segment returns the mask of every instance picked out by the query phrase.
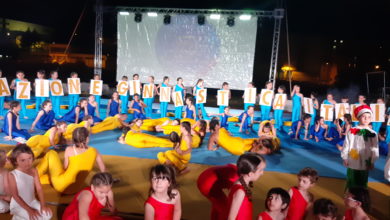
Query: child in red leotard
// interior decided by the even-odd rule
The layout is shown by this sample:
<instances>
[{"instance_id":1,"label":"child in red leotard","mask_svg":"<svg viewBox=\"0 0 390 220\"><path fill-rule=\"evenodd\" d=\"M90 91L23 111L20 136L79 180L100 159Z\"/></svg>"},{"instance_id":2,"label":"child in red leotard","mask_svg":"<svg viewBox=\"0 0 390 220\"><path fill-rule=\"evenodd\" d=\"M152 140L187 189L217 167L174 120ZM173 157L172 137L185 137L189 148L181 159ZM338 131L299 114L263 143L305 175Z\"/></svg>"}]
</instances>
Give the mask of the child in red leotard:
<instances>
[{"instance_id":1,"label":"child in red leotard","mask_svg":"<svg viewBox=\"0 0 390 220\"><path fill-rule=\"evenodd\" d=\"M70 204L66 209L62 217L62 220L95 219L93 220L121 220L122 218L115 216L101 216L101 210L105 207L109 209L111 213L116 213L113 195L113 193L111 189L113 181L111 174L104 172L102 173L98 173L93 176L91 182L91 186L84 189L77 194L76 195Z\"/></svg>"},{"instance_id":2,"label":"child in red leotard","mask_svg":"<svg viewBox=\"0 0 390 220\"><path fill-rule=\"evenodd\" d=\"M308 209L311 207L313 200L313 196L308 190L315 185L318 180L318 174L316 170L309 167L302 169L298 174L298 186L290 188L289 192L291 199L286 219L289 220L300 220L304 219Z\"/></svg>"},{"instance_id":3,"label":"child in red leotard","mask_svg":"<svg viewBox=\"0 0 390 220\"><path fill-rule=\"evenodd\" d=\"M229 209L228 198L222 189L228 189L237 181L239 177L237 173L237 166L232 164L228 164L223 166L216 166L209 168L202 172L198 178L197 183L199 191L207 198L208 198L212 205L211 212L211 219L216 220L226 220L228 216L227 210Z\"/></svg>"},{"instance_id":4,"label":"child in red leotard","mask_svg":"<svg viewBox=\"0 0 390 220\"><path fill-rule=\"evenodd\" d=\"M237 180L231 188L228 198L229 205L229 209L228 220L252 220L252 193L250 187L252 187L252 182L258 180L261 175L262 175L266 165L265 159L261 155L254 153L247 153L240 156L237 162L237 167L239 179Z\"/></svg>"},{"instance_id":5,"label":"child in red leotard","mask_svg":"<svg viewBox=\"0 0 390 220\"><path fill-rule=\"evenodd\" d=\"M344 202L346 207L345 215L344 216L344 220L353 220L357 219L362 220L368 220L370 219L366 213L369 210L370 206L370 200L369 193L367 189L362 187L350 187L344 198Z\"/></svg>"},{"instance_id":6,"label":"child in red leotard","mask_svg":"<svg viewBox=\"0 0 390 220\"><path fill-rule=\"evenodd\" d=\"M268 191L267 196L265 201L265 205L266 211L263 212L259 214L258 219L259 220L284 220L286 216L285 211L287 209L290 202L290 197L288 193L288 192L281 188L273 188Z\"/></svg>"},{"instance_id":7,"label":"child in red leotard","mask_svg":"<svg viewBox=\"0 0 390 220\"><path fill-rule=\"evenodd\" d=\"M181 203L180 194L177 187L175 176L175 169L168 165L156 165L151 169L150 174L151 187L149 193L149 197L145 203L145 220L179 220L181 217Z\"/></svg>"}]
</instances>

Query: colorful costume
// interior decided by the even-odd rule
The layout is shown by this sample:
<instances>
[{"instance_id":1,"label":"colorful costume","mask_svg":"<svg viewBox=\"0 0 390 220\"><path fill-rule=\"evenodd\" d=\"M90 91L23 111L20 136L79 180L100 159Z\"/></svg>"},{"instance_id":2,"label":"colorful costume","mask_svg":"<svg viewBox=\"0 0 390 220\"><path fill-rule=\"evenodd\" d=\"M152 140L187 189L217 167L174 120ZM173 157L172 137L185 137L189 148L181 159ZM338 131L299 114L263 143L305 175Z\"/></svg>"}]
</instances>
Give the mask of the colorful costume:
<instances>
[{"instance_id":1,"label":"colorful costume","mask_svg":"<svg viewBox=\"0 0 390 220\"><path fill-rule=\"evenodd\" d=\"M186 116L186 118L195 120L194 116L193 118L194 113L193 109L192 111L187 105L185 108Z\"/></svg>"},{"instance_id":2,"label":"colorful costume","mask_svg":"<svg viewBox=\"0 0 390 220\"><path fill-rule=\"evenodd\" d=\"M69 124L66 129L66 130L63 135L66 140L72 140L73 131L77 128L84 127L85 127L86 121L81 121L81 122L77 124L73 123ZM87 128L88 130L92 130L89 128L89 129Z\"/></svg>"},{"instance_id":3,"label":"colorful costume","mask_svg":"<svg viewBox=\"0 0 390 220\"><path fill-rule=\"evenodd\" d=\"M143 113L143 109L139 102L137 102L134 100L133 99L133 104L132 108L135 109L139 110L139 112L135 111L133 111L134 119L146 119L146 117Z\"/></svg>"},{"instance_id":4,"label":"colorful costume","mask_svg":"<svg viewBox=\"0 0 390 220\"><path fill-rule=\"evenodd\" d=\"M48 98L46 97L35 97L36 101L35 105L36 104L35 108L36 106L36 112L38 112L41 108L42 103Z\"/></svg>"},{"instance_id":5,"label":"colorful costume","mask_svg":"<svg viewBox=\"0 0 390 220\"><path fill-rule=\"evenodd\" d=\"M308 203L305 199L300 192L297 187L292 187L291 189L293 193L292 194L292 195L289 206L287 215L286 220L299 220L304 219L306 211L306 206L307 208Z\"/></svg>"},{"instance_id":6,"label":"colorful costume","mask_svg":"<svg viewBox=\"0 0 390 220\"><path fill-rule=\"evenodd\" d=\"M128 105L129 95L127 91L126 95L120 95L121 105L121 113L123 113L127 114L128 109ZM110 108L111 110L111 105Z\"/></svg>"},{"instance_id":7,"label":"colorful costume","mask_svg":"<svg viewBox=\"0 0 390 220\"><path fill-rule=\"evenodd\" d=\"M273 219L268 213L264 211L265 212L261 212L258 217L262 217L262 220L273 220Z\"/></svg>"},{"instance_id":8,"label":"colorful costume","mask_svg":"<svg viewBox=\"0 0 390 220\"><path fill-rule=\"evenodd\" d=\"M352 209L348 209L347 211L346 209L344 216L344 220L354 220L352 212L353 210Z\"/></svg>"},{"instance_id":9,"label":"colorful costume","mask_svg":"<svg viewBox=\"0 0 390 220\"><path fill-rule=\"evenodd\" d=\"M51 146L52 146L50 142L50 137L52 130L48 130L44 135L37 135L33 136L27 140L26 145L30 147L34 154L35 159L36 158L39 156L47 149ZM61 134L57 133L54 138L53 143L54 141L54 145L59 144L60 140L60 135Z\"/></svg>"},{"instance_id":10,"label":"colorful costume","mask_svg":"<svg viewBox=\"0 0 390 220\"><path fill-rule=\"evenodd\" d=\"M76 155L69 157L69 164L67 169L65 170L57 152L52 150L48 151L36 167L38 171L41 183L44 184L51 184L56 191L66 194L73 194L81 190L83 186L85 180L91 170L92 170L95 163L98 152L95 148L89 147L85 152L78 154L77 153L74 146L72 147Z\"/></svg>"},{"instance_id":11,"label":"colorful costume","mask_svg":"<svg viewBox=\"0 0 390 220\"><path fill-rule=\"evenodd\" d=\"M242 202L236 217L235 219L238 220L248 220L252 219L253 206L247 195L246 194ZM243 190L241 191L245 192L245 190L243 186L239 184L235 184L231 187L230 192L228 197L229 205L229 210L230 210L233 199L234 194L239 190Z\"/></svg>"},{"instance_id":12,"label":"colorful costume","mask_svg":"<svg viewBox=\"0 0 390 220\"><path fill-rule=\"evenodd\" d=\"M147 119L143 120L143 123L141 127L141 130L150 131L155 131L155 127L161 125L167 121L171 119L167 118L159 118L157 119Z\"/></svg>"},{"instance_id":13,"label":"colorful costume","mask_svg":"<svg viewBox=\"0 0 390 220\"><path fill-rule=\"evenodd\" d=\"M53 93L52 95L51 90L49 90L49 97L51 101L53 106L53 110L55 113L55 115L59 117L60 115L60 111L61 97L63 96L53 96ZM50 78L49 80L51 81L54 79Z\"/></svg>"},{"instance_id":14,"label":"colorful costume","mask_svg":"<svg viewBox=\"0 0 390 220\"><path fill-rule=\"evenodd\" d=\"M325 140L325 135L326 129L321 126L320 125L318 131L315 131L315 125L313 125L312 128L312 132L313 138L317 137L319 141L321 141Z\"/></svg>"},{"instance_id":15,"label":"colorful costume","mask_svg":"<svg viewBox=\"0 0 390 220\"><path fill-rule=\"evenodd\" d=\"M182 112L183 106L178 106L180 107L175 107L175 118L182 119ZM184 100L184 88L180 87L182 86L176 85L175 86L174 91L176 92L180 92L183 100Z\"/></svg>"},{"instance_id":16,"label":"colorful costume","mask_svg":"<svg viewBox=\"0 0 390 220\"><path fill-rule=\"evenodd\" d=\"M143 98L144 100L144 102L146 106L144 109L145 109L145 114L147 118L152 118L153 104L154 100L154 96L151 98ZM147 85L153 85L153 90L155 89L155 85L150 83Z\"/></svg>"},{"instance_id":17,"label":"colorful costume","mask_svg":"<svg viewBox=\"0 0 390 220\"><path fill-rule=\"evenodd\" d=\"M204 107L204 103L198 103L200 104L196 104L196 112L199 112L200 109L203 119L207 119L207 113ZM201 87L197 86L196 85L195 94L197 94L196 93L199 89L203 89ZM197 119L199 119L198 116L200 114L197 114ZM195 97L194 96L195 100L197 99L196 95Z\"/></svg>"},{"instance_id":18,"label":"colorful costume","mask_svg":"<svg viewBox=\"0 0 390 220\"><path fill-rule=\"evenodd\" d=\"M315 122L317 115L317 111L316 107L318 107L317 104L316 105L313 99L313 114L311 114L311 120L310 125L314 125L315 123Z\"/></svg>"},{"instance_id":19,"label":"colorful costume","mask_svg":"<svg viewBox=\"0 0 390 220\"><path fill-rule=\"evenodd\" d=\"M230 116L225 114L224 112L223 115L221 117L220 121L220 125L223 129L224 128L228 129L228 120Z\"/></svg>"},{"instance_id":20,"label":"colorful costume","mask_svg":"<svg viewBox=\"0 0 390 220\"><path fill-rule=\"evenodd\" d=\"M20 116L23 117L27 117L26 101L26 99L17 99L16 94L16 90L15 88L14 95L14 100L19 101L21 106L21 112ZM23 82L23 81L17 78L15 80L15 87L17 83L18 82Z\"/></svg>"},{"instance_id":21,"label":"colorful costume","mask_svg":"<svg viewBox=\"0 0 390 220\"><path fill-rule=\"evenodd\" d=\"M40 213L40 216L34 218L40 220L47 220L51 219L52 215L48 213L44 212L40 212L41 208L40 203L35 196L35 188L34 177L21 171L17 169L11 171L15 179L16 183L17 191L20 198L30 207L36 210ZM30 219L29 213L12 197L10 204L10 214L13 215L13 220L21 220Z\"/></svg>"},{"instance_id":22,"label":"colorful costume","mask_svg":"<svg viewBox=\"0 0 390 220\"><path fill-rule=\"evenodd\" d=\"M116 116L111 116L113 117L108 117L103 120L103 121L96 125L92 127L91 128L91 133L94 134L109 130L113 130L121 127L122 125L120 119Z\"/></svg>"},{"instance_id":23,"label":"colorful costume","mask_svg":"<svg viewBox=\"0 0 390 220\"><path fill-rule=\"evenodd\" d=\"M0 96L0 115L3 115L4 108L5 96Z\"/></svg>"},{"instance_id":24,"label":"colorful costume","mask_svg":"<svg viewBox=\"0 0 390 220\"><path fill-rule=\"evenodd\" d=\"M168 108L168 102L160 102L160 108L161 118L162 118L166 117ZM169 87L166 84L162 83L161 86L162 87Z\"/></svg>"},{"instance_id":25,"label":"colorful costume","mask_svg":"<svg viewBox=\"0 0 390 220\"><path fill-rule=\"evenodd\" d=\"M79 100L79 94L70 94L68 95L69 101L69 107L70 109L75 107L75 105L76 107Z\"/></svg>"},{"instance_id":26,"label":"colorful costume","mask_svg":"<svg viewBox=\"0 0 390 220\"><path fill-rule=\"evenodd\" d=\"M96 116L95 115L96 111L96 107L92 105L89 102L87 106L88 114L89 115L91 115L93 119L94 123L97 123L102 121L102 119Z\"/></svg>"},{"instance_id":27,"label":"colorful costume","mask_svg":"<svg viewBox=\"0 0 390 220\"><path fill-rule=\"evenodd\" d=\"M237 118L239 118L239 122L242 122L244 115L246 116L245 121L243 123L242 128L242 132L250 131L248 130L251 129L251 117L247 112L246 110L245 112L241 113L239 117Z\"/></svg>"},{"instance_id":28,"label":"colorful costume","mask_svg":"<svg viewBox=\"0 0 390 220\"><path fill-rule=\"evenodd\" d=\"M169 139L163 138L148 134L136 132L128 131L125 137L125 143L129 145L138 148L142 148L161 147L173 147L174 144ZM136 128L133 125L132 130L140 131L140 128Z\"/></svg>"},{"instance_id":29,"label":"colorful costume","mask_svg":"<svg viewBox=\"0 0 390 220\"><path fill-rule=\"evenodd\" d=\"M372 125L372 129L378 134L383 122L373 122L371 123Z\"/></svg>"},{"instance_id":30,"label":"colorful costume","mask_svg":"<svg viewBox=\"0 0 390 220\"><path fill-rule=\"evenodd\" d=\"M100 109L101 97L100 95L94 95L96 103L97 103L97 106L96 107L98 112L100 113Z\"/></svg>"},{"instance_id":31,"label":"colorful costume","mask_svg":"<svg viewBox=\"0 0 390 220\"><path fill-rule=\"evenodd\" d=\"M42 130L48 130L52 127L54 126L55 112L51 110L48 112L41 110L43 113L43 114L38 121L35 127Z\"/></svg>"},{"instance_id":32,"label":"colorful costume","mask_svg":"<svg viewBox=\"0 0 390 220\"><path fill-rule=\"evenodd\" d=\"M240 137L234 137L230 136L229 132L224 128L220 128L219 131L217 145L218 145L223 148L230 153L236 155L241 155L250 150L252 147L253 142L257 139L253 138L249 139L245 139Z\"/></svg>"},{"instance_id":33,"label":"colorful costume","mask_svg":"<svg viewBox=\"0 0 390 220\"><path fill-rule=\"evenodd\" d=\"M153 207L154 211L154 220L169 220L173 219L174 215L174 204L164 203L159 201L155 199L151 196L150 195L145 203L149 204Z\"/></svg>"},{"instance_id":34,"label":"colorful costume","mask_svg":"<svg viewBox=\"0 0 390 220\"><path fill-rule=\"evenodd\" d=\"M270 116L271 108L273 106L260 105L261 111L261 120L270 120Z\"/></svg>"},{"instance_id":35,"label":"colorful costume","mask_svg":"<svg viewBox=\"0 0 390 220\"><path fill-rule=\"evenodd\" d=\"M78 105L74 107L69 111L62 117L59 119L57 120L61 121L65 121L71 123L75 123L76 115L76 108L78 108L80 109L78 119L79 117L79 121L83 121L82 120L84 116L84 109Z\"/></svg>"},{"instance_id":36,"label":"colorful costume","mask_svg":"<svg viewBox=\"0 0 390 220\"><path fill-rule=\"evenodd\" d=\"M89 219L104 220L118 220L122 219L120 217L112 216L101 216L101 212L104 207L98 200L95 195L93 191L92 192L91 187L86 187L81 191L76 194L73 199L69 205L65 210L62 217L62 220L78 220L79 218L79 197L80 193L84 191L88 191L92 195L92 199L89 205L88 211L88 215Z\"/></svg>"},{"instance_id":37,"label":"colorful costume","mask_svg":"<svg viewBox=\"0 0 390 220\"><path fill-rule=\"evenodd\" d=\"M301 105L302 105L301 101L302 97L296 94L294 94L292 98L293 107L292 112L292 122L293 122L297 121L301 119Z\"/></svg>"},{"instance_id":38,"label":"colorful costume","mask_svg":"<svg viewBox=\"0 0 390 220\"><path fill-rule=\"evenodd\" d=\"M4 118L3 131L7 136L12 136L12 138L19 137L23 138L27 140L31 137L31 136L26 129L19 129L16 127L17 117L13 112L9 111L8 111ZM12 116L12 132L10 135L9 133L8 114L11 114Z\"/></svg>"},{"instance_id":39,"label":"colorful costume","mask_svg":"<svg viewBox=\"0 0 390 220\"><path fill-rule=\"evenodd\" d=\"M217 220L226 220L228 217L228 213L227 211L229 207L228 198L222 189L230 189L234 182L238 180L239 177L237 173L237 165L229 164L224 166L215 166L207 169L200 174L197 181L197 185L199 190L212 204L211 215L210 219Z\"/></svg>"},{"instance_id":40,"label":"colorful costume","mask_svg":"<svg viewBox=\"0 0 390 220\"><path fill-rule=\"evenodd\" d=\"M374 163L379 156L378 143L378 138L376 132L369 128L365 128L358 126L350 129L346 136L341 154L342 159L347 161L348 165L347 174L347 188L354 187L367 187L368 175L368 169L375 164Z\"/></svg>"},{"instance_id":41,"label":"colorful costume","mask_svg":"<svg viewBox=\"0 0 390 220\"><path fill-rule=\"evenodd\" d=\"M182 155L178 154L174 148L173 150L169 150L165 152L159 152L157 155L157 157L159 161L161 164L165 164L168 160L169 161L179 170L181 170L185 169L191 158L191 153L189 153ZM187 145L186 141L183 140L185 139L181 139L180 146L179 146L182 151L186 151L190 148Z\"/></svg>"},{"instance_id":42,"label":"colorful costume","mask_svg":"<svg viewBox=\"0 0 390 220\"><path fill-rule=\"evenodd\" d=\"M109 111L108 115L111 116L116 116L114 115L119 114L119 110L118 112L119 106L119 102L115 101L116 100L111 99L111 102L109 107Z\"/></svg>"},{"instance_id":43,"label":"colorful costume","mask_svg":"<svg viewBox=\"0 0 390 220\"><path fill-rule=\"evenodd\" d=\"M281 130L282 130L283 126L283 116L284 110L276 109L274 111L275 127L276 129Z\"/></svg>"}]
</instances>

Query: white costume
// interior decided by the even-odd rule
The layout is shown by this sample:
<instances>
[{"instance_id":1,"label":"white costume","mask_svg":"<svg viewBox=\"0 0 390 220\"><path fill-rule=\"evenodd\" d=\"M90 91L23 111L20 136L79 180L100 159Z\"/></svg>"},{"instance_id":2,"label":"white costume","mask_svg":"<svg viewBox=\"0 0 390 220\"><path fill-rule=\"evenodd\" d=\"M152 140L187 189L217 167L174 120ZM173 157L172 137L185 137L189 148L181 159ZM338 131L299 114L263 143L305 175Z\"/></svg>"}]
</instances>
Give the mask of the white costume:
<instances>
[{"instance_id":1,"label":"white costume","mask_svg":"<svg viewBox=\"0 0 390 220\"><path fill-rule=\"evenodd\" d=\"M1 199L0 200L0 213L5 213L9 211L9 208L10 206L8 202ZM0 173L0 195L5 195L4 184L5 176L4 178L5 173L4 171L4 173Z\"/></svg>"},{"instance_id":2,"label":"white costume","mask_svg":"<svg viewBox=\"0 0 390 220\"><path fill-rule=\"evenodd\" d=\"M35 192L34 177L16 169L10 172L15 176L18 193L20 198L27 204L32 208L40 211L41 208L40 203L35 197ZM13 216L12 220L28 220L29 218L28 212L23 208L12 198L10 205L10 212ZM47 213L42 213L38 220L47 220L51 219L52 215Z\"/></svg>"}]
</instances>

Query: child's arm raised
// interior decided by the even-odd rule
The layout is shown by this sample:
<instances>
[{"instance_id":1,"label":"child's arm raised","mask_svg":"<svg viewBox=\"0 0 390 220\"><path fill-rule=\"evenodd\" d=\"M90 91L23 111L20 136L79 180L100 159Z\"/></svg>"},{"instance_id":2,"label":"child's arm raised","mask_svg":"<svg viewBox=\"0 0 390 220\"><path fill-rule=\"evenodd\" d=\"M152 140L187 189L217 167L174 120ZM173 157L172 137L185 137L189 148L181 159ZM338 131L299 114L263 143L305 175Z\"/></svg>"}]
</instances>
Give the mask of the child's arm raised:
<instances>
[{"instance_id":1,"label":"child's arm raised","mask_svg":"<svg viewBox=\"0 0 390 220\"><path fill-rule=\"evenodd\" d=\"M228 220L235 220L238 214L240 208L245 196L245 192L242 190L238 190L234 193L232 203L229 211Z\"/></svg>"},{"instance_id":2,"label":"child's arm raised","mask_svg":"<svg viewBox=\"0 0 390 220\"><path fill-rule=\"evenodd\" d=\"M35 188L38 198L40 202L41 211L40 209L40 211L41 215L45 213L46 213L51 216L52 214L52 210L48 207L46 205L42 188L42 185L41 185L38 172L36 168L33 168L34 182Z\"/></svg>"},{"instance_id":3,"label":"child's arm raised","mask_svg":"<svg viewBox=\"0 0 390 220\"><path fill-rule=\"evenodd\" d=\"M27 211L30 218L31 219L38 219L40 216L40 214L38 210L32 208L20 197L18 192L16 180L13 174L11 173L8 174L9 187L12 198L24 209Z\"/></svg>"}]
</instances>

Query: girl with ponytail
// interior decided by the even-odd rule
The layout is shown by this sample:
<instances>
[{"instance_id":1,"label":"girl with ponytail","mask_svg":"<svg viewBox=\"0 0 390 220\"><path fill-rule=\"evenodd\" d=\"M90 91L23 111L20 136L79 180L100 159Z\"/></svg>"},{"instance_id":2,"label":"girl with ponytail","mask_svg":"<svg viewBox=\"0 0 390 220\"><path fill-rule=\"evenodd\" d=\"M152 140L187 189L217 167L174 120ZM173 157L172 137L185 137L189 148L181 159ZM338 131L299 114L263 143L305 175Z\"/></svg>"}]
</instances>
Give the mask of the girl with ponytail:
<instances>
[{"instance_id":1,"label":"girl with ponytail","mask_svg":"<svg viewBox=\"0 0 390 220\"><path fill-rule=\"evenodd\" d=\"M261 175L262 175L266 165L265 159L261 155L254 153L247 153L240 156L237 162L237 170L239 178L233 185L230 190L228 198L229 204L229 212L228 219L231 220L235 219L237 220L252 219L252 193L250 188L252 187L254 181L258 180Z\"/></svg>"}]
</instances>

